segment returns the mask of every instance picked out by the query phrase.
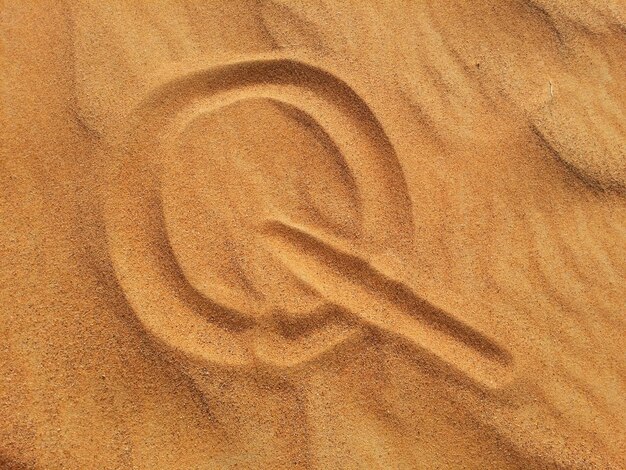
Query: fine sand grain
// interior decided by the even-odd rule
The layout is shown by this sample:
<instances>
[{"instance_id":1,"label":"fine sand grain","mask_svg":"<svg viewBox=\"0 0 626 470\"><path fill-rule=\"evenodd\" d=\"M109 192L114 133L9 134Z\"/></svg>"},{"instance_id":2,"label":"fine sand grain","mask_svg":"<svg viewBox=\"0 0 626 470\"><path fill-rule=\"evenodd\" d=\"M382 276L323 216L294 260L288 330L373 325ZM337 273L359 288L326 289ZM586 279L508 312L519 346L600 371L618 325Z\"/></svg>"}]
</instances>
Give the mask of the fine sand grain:
<instances>
[{"instance_id":1,"label":"fine sand grain","mask_svg":"<svg viewBox=\"0 0 626 470\"><path fill-rule=\"evenodd\" d=\"M0 1L0 468L15 469L353 469L625 469L626 463L626 6L623 0L331 1L234 0L76 1Z\"/></svg>"}]
</instances>

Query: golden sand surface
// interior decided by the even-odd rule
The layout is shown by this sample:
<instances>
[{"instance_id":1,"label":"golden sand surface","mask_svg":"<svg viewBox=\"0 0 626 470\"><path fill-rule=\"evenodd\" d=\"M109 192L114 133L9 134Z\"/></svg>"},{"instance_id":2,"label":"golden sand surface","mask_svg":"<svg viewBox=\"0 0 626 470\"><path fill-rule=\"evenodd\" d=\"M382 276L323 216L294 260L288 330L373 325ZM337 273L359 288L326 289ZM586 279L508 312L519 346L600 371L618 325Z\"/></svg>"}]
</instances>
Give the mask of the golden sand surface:
<instances>
[{"instance_id":1,"label":"golden sand surface","mask_svg":"<svg viewBox=\"0 0 626 470\"><path fill-rule=\"evenodd\" d=\"M626 469L626 3L622 0L544 0L284 1L280 0L8 1L0 2L0 223L0 467L10 469Z\"/></svg>"}]
</instances>

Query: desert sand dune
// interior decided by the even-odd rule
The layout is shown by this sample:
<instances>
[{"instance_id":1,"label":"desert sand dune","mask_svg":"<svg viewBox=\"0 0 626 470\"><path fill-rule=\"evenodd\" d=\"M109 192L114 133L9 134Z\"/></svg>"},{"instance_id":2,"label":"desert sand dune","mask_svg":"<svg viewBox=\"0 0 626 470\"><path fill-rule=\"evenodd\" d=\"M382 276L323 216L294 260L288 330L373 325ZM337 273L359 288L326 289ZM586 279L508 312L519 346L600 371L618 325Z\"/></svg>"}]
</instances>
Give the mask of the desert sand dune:
<instances>
[{"instance_id":1,"label":"desert sand dune","mask_svg":"<svg viewBox=\"0 0 626 470\"><path fill-rule=\"evenodd\" d=\"M626 48L626 6L619 0L543 0L287 2L281 0L85 2L6 2L0 11L2 72L0 284L0 468L197 469L246 468L547 468L626 469Z\"/></svg>"}]
</instances>

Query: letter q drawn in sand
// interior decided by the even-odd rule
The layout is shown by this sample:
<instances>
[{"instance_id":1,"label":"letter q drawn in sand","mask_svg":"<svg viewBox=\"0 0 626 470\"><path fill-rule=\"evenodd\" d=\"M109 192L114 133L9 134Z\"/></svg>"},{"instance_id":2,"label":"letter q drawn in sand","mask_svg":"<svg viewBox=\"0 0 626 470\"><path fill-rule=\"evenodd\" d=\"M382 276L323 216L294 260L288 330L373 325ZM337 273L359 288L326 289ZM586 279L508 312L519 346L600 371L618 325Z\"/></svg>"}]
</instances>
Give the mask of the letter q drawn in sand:
<instances>
[{"instance_id":1,"label":"letter q drawn in sand","mask_svg":"<svg viewBox=\"0 0 626 470\"><path fill-rule=\"evenodd\" d=\"M188 357L228 367L292 367L338 352L341 345L357 341L366 331L376 329L384 337L408 342L416 351L458 375L486 387L500 386L510 367L510 355L485 334L465 324L448 309L439 308L414 294L409 287L393 279L382 267L386 256L405 260L413 244L413 214L406 183L394 149L377 118L359 95L342 80L318 67L288 58L240 61L184 75L158 88L133 111L123 132L116 139L106 184L105 215L109 252L117 278L139 322L154 339ZM177 164L187 157L178 144L203 118L229 112L240 104L258 103L260 99L276 104L316 126L330 138L354 184L359 215L355 238L347 239L335 231L308 225L266 208L263 199L255 197L253 188L233 198L233 181L246 168L221 161L213 146L204 150L208 160L201 170L189 171ZM243 295L218 276L203 280L204 271L184 252L188 247L176 231L191 219L203 220L204 205L207 213L230 219L230 228L210 224L211 234L199 234L199 239L221 238L224 257L232 246L242 265L227 267L247 286ZM320 300L302 315L284 314L295 303L275 289L270 294L264 290L284 281ZM201 179L204 197L188 205L172 203L187 185L197 187ZM219 249L203 255L211 262L222 263ZM255 270L258 276L248 276L247 270ZM197 228L187 226L187 235Z\"/></svg>"}]
</instances>

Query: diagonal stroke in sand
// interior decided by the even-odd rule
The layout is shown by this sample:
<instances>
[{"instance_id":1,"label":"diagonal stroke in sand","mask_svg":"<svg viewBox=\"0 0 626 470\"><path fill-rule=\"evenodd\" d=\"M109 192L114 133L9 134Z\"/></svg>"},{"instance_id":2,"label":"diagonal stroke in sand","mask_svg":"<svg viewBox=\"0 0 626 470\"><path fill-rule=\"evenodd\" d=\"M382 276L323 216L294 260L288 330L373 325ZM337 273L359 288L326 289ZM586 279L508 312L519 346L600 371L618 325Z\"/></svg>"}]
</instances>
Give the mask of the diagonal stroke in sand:
<instances>
[{"instance_id":1,"label":"diagonal stroke in sand","mask_svg":"<svg viewBox=\"0 0 626 470\"><path fill-rule=\"evenodd\" d=\"M364 323L392 336L408 341L467 377L491 388L500 386L509 375L511 358L509 353L483 334L464 324L449 312L414 294L411 289L387 276L362 259L347 253L303 229L282 221L270 221L265 228L268 242L285 265L305 282L320 292L322 296L358 316Z\"/></svg>"}]
</instances>

